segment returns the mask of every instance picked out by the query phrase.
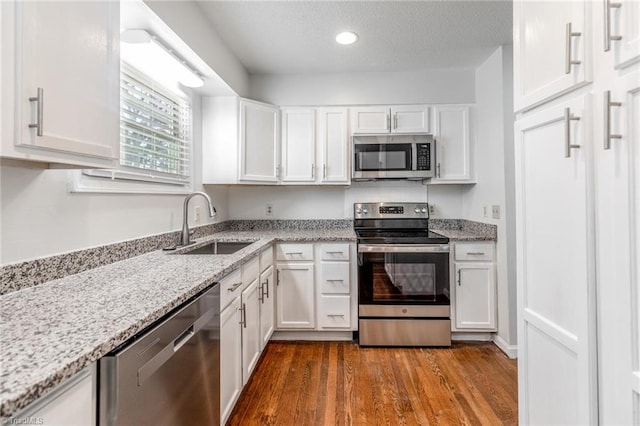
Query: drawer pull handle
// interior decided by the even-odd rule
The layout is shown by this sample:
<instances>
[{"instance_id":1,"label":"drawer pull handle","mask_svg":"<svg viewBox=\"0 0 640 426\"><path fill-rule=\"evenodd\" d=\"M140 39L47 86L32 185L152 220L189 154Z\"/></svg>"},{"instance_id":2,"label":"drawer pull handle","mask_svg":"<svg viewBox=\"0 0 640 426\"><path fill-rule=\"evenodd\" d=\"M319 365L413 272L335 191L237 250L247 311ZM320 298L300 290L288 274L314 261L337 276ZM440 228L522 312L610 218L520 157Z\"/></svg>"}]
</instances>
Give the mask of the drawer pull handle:
<instances>
[{"instance_id":1,"label":"drawer pull handle","mask_svg":"<svg viewBox=\"0 0 640 426\"><path fill-rule=\"evenodd\" d=\"M36 128L36 136L43 136L43 88L37 88L37 97L29 97L29 102L37 102L36 117L36 123L27 125L30 128Z\"/></svg>"},{"instance_id":2,"label":"drawer pull handle","mask_svg":"<svg viewBox=\"0 0 640 426\"><path fill-rule=\"evenodd\" d=\"M581 61L572 59L572 38L581 36L581 32L574 32L572 29L572 24L567 22L566 27L566 55L565 74L571 74L571 65L577 65L581 64Z\"/></svg>"},{"instance_id":3,"label":"drawer pull handle","mask_svg":"<svg viewBox=\"0 0 640 426\"><path fill-rule=\"evenodd\" d=\"M328 317L343 317L346 315L342 314L327 314Z\"/></svg>"},{"instance_id":4,"label":"drawer pull handle","mask_svg":"<svg viewBox=\"0 0 640 426\"><path fill-rule=\"evenodd\" d=\"M571 121L577 121L581 119L572 115L569 108L565 108L564 116L565 128L565 158L571 158L571 148L580 148L581 146L577 144L571 144Z\"/></svg>"},{"instance_id":5,"label":"drawer pull handle","mask_svg":"<svg viewBox=\"0 0 640 426\"><path fill-rule=\"evenodd\" d=\"M335 283L337 282L342 283L345 281L342 279L327 279L326 281L330 283Z\"/></svg>"},{"instance_id":6,"label":"drawer pull handle","mask_svg":"<svg viewBox=\"0 0 640 426\"><path fill-rule=\"evenodd\" d=\"M604 51L606 52L610 50L611 45L611 41L618 41L622 40L622 36L618 35L612 35L611 26L611 8L619 8L623 5L620 3L614 3L609 0L605 0L605 13L604 24L605 28L604 32L605 38Z\"/></svg>"},{"instance_id":7,"label":"drawer pull handle","mask_svg":"<svg viewBox=\"0 0 640 426\"><path fill-rule=\"evenodd\" d=\"M342 251L327 251L327 254L338 254L342 255L345 253Z\"/></svg>"},{"instance_id":8,"label":"drawer pull handle","mask_svg":"<svg viewBox=\"0 0 640 426\"><path fill-rule=\"evenodd\" d=\"M621 107L623 103L611 101L611 91L605 91L604 102L604 109L605 117L604 121L605 129L605 134L604 149L607 150L611 148L611 139L622 139L622 135L618 134L611 134L611 107Z\"/></svg>"},{"instance_id":9,"label":"drawer pull handle","mask_svg":"<svg viewBox=\"0 0 640 426\"><path fill-rule=\"evenodd\" d=\"M233 292L242 285L242 282L240 282L233 284L228 290L228 292Z\"/></svg>"},{"instance_id":10,"label":"drawer pull handle","mask_svg":"<svg viewBox=\"0 0 640 426\"><path fill-rule=\"evenodd\" d=\"M288 252L285 254L289 256L296 255L301 255L304 253L302 252Z\"/></svg>"},{"instance_id":11,"label":"drawer pull handle","mask_svg":"<svg viewBox=\"0 0 640 426\"><path fill-rule=\"evenodd\" d=\"M485 255L485 253L483 252L467 252L467 255L480 256Z\"/></svg>"}]
</instances>

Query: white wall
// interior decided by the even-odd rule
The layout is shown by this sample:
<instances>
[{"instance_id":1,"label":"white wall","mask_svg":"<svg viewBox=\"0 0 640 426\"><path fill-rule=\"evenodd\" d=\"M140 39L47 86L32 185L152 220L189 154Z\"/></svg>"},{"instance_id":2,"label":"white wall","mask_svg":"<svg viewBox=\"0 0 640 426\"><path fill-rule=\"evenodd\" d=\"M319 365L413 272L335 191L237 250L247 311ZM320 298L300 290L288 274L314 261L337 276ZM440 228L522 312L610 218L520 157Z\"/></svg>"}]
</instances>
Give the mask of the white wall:
<instances>
[{"instance_id":1,"label":"white wall","mask_svg":"<svg viewBox=\"0 0 640 426\"><path fill-rule=\"evenodd\" d=\"M317 74L305 75L296 74L286 75L250 75L250 94L252 99L279 105L347 105L370 104L455 103L472 103L474 99L475 78L473 69L445 69L416 72L385 72Z\"/></svg>"},{"instance_id":2,"label":"white wall","mask_svg":"<svg viewBox=\"0 0 640 426\"><path fill-rule=\"evenodd\" d=\"M2 213L0 219L0 264L5 264L152 235L181 229L184 195L136 195L69 193L69 170L47 170L0 166L0 204ZM206 188L218 211L216 223L227 219L227 188L223 187ZM201 147L200 101L198 97L194 103L194 155L200 159ZM195 224L192 207L200 204L203 214L199 224L209 223L203 199L197 196L192 202L190 224ZM200 161L196 161L194 168L196 182L201 182L201 172ZM197 185L195 190L202 189L201 185Z\"/></svg>"},{"instance_id":3,"label":"white wall","mask_svg":"<svg viewBox=\"0 0 640 426\"><path fill-rule=\"evenodd\" d=\"M498 323L498 336L510 345L515 344L515 336L512 323L515 306L512 302L510 295L515 289L515 281L510 281L507 224L506 180L513 179L513 175L507 176L505 172L505 144L511 142L505 136L505 132L510 129L509 135L513 135L513 121L505 123L505 108L512 109L509 105L505 105L505 77L510 82L509 69L504 67L505 48L499 47L476 71L476 93L475 164L478 184L463 189L463 218L494 224L498 226L497 247ZM491 218L491 205L499 205L500 219ZM484 206L488 206L488 217L484 217ZM509 213L513 204L509 204Z\"/></svg>"},{"instance_id":4,"label":"white wall","mask_svg":"<svg viewBox=\"0 0 640 426\"><path fill-rule=\"evenodd\" d=\"M353 203L358 202L397 201L421 201L436 200L436 214L432 217L443 218L460 218L462 214L462 200L460 187L455 185L447 188L437 188L426 186L420 182L406 181L380 181L376 182L354 182L348 187L278 186L229 186L228 193L229 217L233 219L332 219L353 218ZM266 216L266 203L273 204L273 216Z\"/></svg>"}]
</instances>

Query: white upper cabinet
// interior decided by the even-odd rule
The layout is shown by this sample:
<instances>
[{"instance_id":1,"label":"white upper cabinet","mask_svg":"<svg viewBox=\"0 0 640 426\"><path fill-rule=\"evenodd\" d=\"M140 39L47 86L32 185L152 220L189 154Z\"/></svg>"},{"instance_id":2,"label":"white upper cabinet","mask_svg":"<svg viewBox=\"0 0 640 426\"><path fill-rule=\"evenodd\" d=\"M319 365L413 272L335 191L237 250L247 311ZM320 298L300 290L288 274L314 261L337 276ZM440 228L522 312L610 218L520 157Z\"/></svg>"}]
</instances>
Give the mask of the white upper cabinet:
<instances>
[{"instance_id":1,"label":"white upper cabinet","mask_svg":"<svg viewBox=\"0 0 640 426\"><path fill-rule=\"evenodd\" d=\"M350 168L349 164L350 154L350 142L348 134L348 112L347 108L319 108L318 112L319 116L319 130L318 128L320 155L321 167L322 171L319 177L322 183L329 184L350 184Z\"/></svg>"},{"instance_id":2,"label":"white upper cabinet","mask_svg":"<svg viewBox=\"0 0 640 426\"><path fill-rule=\"evenodd\" d=\"M396 106L383 106L355 107L351 108L352 132L357 134L370 133L426 133L430 132L430 126L429 107L424 105L400 105Z\"/></svg>"},{"instance_id":3,"label":"white upper cabinet","mask_svg":"<svg viewBox=\"0 0 640 426\"><path fill-rule=\"evenodd\" d=\"M640 60L640 1L636 0L605 0L605 5L604 23L605 39L605 52L610 49L614 51L615 63L616 68L624 68Z\"/></svg>"},{"instance_id":4,"label":"white upper cabinet","mask_svg":"<svg viewBox=\"0 0 640 426\"><path fill-rule=\"evenodd\" d=\"M251 181L274 182L278 181L279 127L279 109L274 106L241 99L240 104L240 173L239 177L240 181Z\"/></svg>"},{"instance_id":5,"label":"white upper cabinet","mask_svg":"<svg viewBox=\"0 0 640 426\"><path fill-rule=\"evenodd\" d=\"M391 133L426 133L430 132L430 112L429 107L422 105L400 105L396 106L391 106Z\"/></svg>"},{"instance_id":6,"label":"white upper cabinet","mask_svg":"<svg viewBox=\"0 0 640 426\"><path fill-rule=\"evenodd\" d=\"M314 182L316 179L316 164L315 159L316 137L316 110L313 108L282 108L282 175L281 179L283 183L292 182Z\"/></svg>"},{"instance_id":7,"label":"white upper cabinet","mask_svg":"<svg viewBox=\"0 0 640 426\"><path fill-rule=\"evenodd\" d=\"M435 135L436 144L435 157L435 176L429 183L474 183L470 135L469 107L465 106L453 105L455 106L442 106L434 107Z\"/></svg>"},{"instance_id":8,"label":"white upper cabinet","mask_svg":"<svg viewBox=\"0 0 640 426\"><path fill-rule=\"evenodd\" d=\"M346 184L350 183L349 160L348 116L346 108L312 108L288 107L282 109L282 166L281 183L286 185L297 184Z\"/></svg>"},{"instance_id":9,"label":"white upper cabinet","mask_svg":"<svg viewBox=\"0 0 640 426\"><path fill-rule=\"evenodd\" d=\"M57 167L111 167L116 165L119 154L119 3L108 1L82 2L35 2L2 2L2 9L2 157L53 164Z\"/></svg>"},{"instance_id":10,"label":"white upper cabinet","mask_svg":"<svg viewBox=\"0 0 640 426\"><path fill-rule=\"evenodd\" d=\"M202 97L203 133L203 183L211 184L258 183L262 184L277 183L279 164L279 111L277 107L231 96L232 97Z\"/></svg>"},{"instance_id":11,"label":"white upper cabinet","mask_svg":"<svg viewBox=\"0 0 640 426\"><path fill-rule=\"evenodd\" d=\"M594 36L590 19L591 2L587 0L568 1L514 1L514 106L516 111L525 110L587 84L591 78L590 38Z\"/></svg>"}]
</instances>

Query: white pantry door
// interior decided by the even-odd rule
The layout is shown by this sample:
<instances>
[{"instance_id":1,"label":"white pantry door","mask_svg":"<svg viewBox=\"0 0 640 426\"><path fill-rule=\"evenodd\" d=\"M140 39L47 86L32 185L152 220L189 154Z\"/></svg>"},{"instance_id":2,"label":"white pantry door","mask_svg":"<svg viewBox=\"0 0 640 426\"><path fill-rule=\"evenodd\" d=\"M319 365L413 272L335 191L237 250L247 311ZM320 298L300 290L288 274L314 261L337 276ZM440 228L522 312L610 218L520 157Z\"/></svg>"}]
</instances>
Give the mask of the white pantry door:
<instances>
[{"instance_id":1,"label":"white pantry door","mask_svg":"<svg viewBox=\"0 0 640 426\"><path fill-rule=\"evenodd\" d=\"M594 144L597 160L598 264L598 352L599 374L599 412L601 425L640 425L640 327L638 319L639 293L638 285L640 236L640 73L636 72L621 78L617 78L610 87L610 101L614 104L607 109L604 105L606 91L601 94L602 98L596 104L596 117L604 117L603 124L610 123L609 134L621 136L617 138L606 138L604 126L593 133L597 136Z\"/></svg>"},{"instance_id":2,"label":"white pantry door","mask_svg":"<svg viewBox=\"0 0 640 426\"><path fill-rule=\"evenodd\" d=\"M516 152L518 283L518 336L520 425L584 425L597 423L597 400L594 289L595 285L593 212L590 133L589 99L583 96L562 104L545 109L517 121L515 126Z\"/></svg>"}]
</instances>

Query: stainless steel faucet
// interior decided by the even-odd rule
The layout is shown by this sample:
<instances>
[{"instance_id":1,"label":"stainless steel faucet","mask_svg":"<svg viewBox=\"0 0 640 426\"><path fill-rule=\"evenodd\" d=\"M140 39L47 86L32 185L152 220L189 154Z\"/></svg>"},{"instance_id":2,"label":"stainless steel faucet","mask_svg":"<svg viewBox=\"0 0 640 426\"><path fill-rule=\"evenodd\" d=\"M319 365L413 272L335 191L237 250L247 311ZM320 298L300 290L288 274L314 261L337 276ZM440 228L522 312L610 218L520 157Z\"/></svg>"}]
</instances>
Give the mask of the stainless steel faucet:
<instances>
[{"instance_id":1,"label":"stainless steel faucet","mask_svg":"<svg viewBox=\"0 0 640 426\"><path fill-rule=\"evenodd\" d=\"M199 195L203 196L207 202L209 210L209 217L215 217L217 213L215 207L214 207L210 198L206 193L202 192L193 192L186 197L184 201L183 220L183 225L180 239L179 246L184 246L192 244L190 237L190 233L188 225L188 208L189 202L194 196Z\"/></svg>"}]
</instances>

